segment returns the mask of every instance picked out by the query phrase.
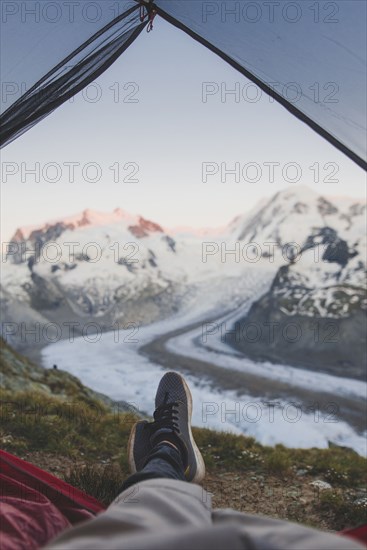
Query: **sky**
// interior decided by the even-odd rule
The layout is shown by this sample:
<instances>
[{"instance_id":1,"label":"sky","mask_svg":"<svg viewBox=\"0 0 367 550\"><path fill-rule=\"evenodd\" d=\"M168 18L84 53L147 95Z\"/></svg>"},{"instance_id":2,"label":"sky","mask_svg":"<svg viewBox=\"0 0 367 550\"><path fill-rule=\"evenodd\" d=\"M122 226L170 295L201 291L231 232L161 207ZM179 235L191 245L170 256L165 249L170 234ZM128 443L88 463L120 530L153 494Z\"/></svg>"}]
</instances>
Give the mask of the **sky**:
<instances>
[{"instance_id":1,"label":"sky","mask_svg":"<svg viewBox=\"0 0 367 550\"><path fill-rule=\"evenodd\" d=\"M366 191L365 172L279 105L258 90L244 77L211 52L179 30L156 18L153 33L143 32L118 61L94 83L2 151L1 216L2 241L9 239L18 226L41 225L51 219L63 218L88 208L107 212L119 207L134 214L140 214L164 226L218 227L228 223L236 216L250 210L262 197L269 197L279 190L297 185L306 185L325 195L338 195L364 198ZM238 87L242 97L237 103L234 95L225 92ZM259 101L253 101L256 93Z\"/></svg>"}]
</instances>

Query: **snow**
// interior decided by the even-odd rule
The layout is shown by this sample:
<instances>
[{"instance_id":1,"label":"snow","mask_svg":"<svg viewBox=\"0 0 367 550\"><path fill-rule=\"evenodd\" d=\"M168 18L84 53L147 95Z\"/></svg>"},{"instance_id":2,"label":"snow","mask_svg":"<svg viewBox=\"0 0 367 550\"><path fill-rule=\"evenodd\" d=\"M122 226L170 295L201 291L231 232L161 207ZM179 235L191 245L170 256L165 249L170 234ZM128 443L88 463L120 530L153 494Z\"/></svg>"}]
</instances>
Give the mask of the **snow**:
<instances>
[{"instance_id":1,"label":"snow","mask_svg":"<svg viewBox=\"0 0 367 550\"><path fill-rule=\"evenodd\" d=\"M238 286L224 286L224 281L220 278L213 280L210 290L204 282L188 295L184 309L174 317L139 328L138 332L131 330L118 330L98 335L98 341L92 343L96 336L73 339L49 345L42 352L43 365L47 368L54 364L81 379L84 384L117 400L125 400L143 412L152 413L156 388L165 370L139 353L139 348L161 335L187 325L223 314L224 303L236 301L237 292L243 297L246 287L245 305L237 311L237 315L243 315L253 299L267 289L272 279L270 271L260 269L251 273L252 285L248 285L249 279ZM209 379L191 375L185 376L192 391L194 402L193 425L252 436L263 444L270 445L281 443L289 447L308 447L328 448L328 441L353 448L362 456L367 453L365 437L356 433L352 427L331 415L326 416L317 411L304 411L293 399L270 402L268 398L254 398L244 392L239 397L236 392L213 388ZM201 337L201 328L169 340L168 348L177 353L205 360L224 368L236 368L262 375L267 378L287 381L291 386L298 386L313 390L315 386L327 388L331 395L346 395L358 398L366 396L366 386L359 381L349 380L279 365L259 364L239 357L218 338L210 341L210 349L197 344ZM229 319L233 313L223 318ZM217 297L213 302L213 295Z\"/></svg>"},{"instance_id":2,"label":"snow","mask_svg":"<svg viewBox=\"0 0 367 550\"><path fill-rule=\"evenodd\" d=\"M19 264L15 270L13 265L8 262L3 261L1 265L1 289L6 291L11 296L18 300L22 300L27 301L28 295L24 287L28 284L30 280L29 275L29 270L26 264Z\"/></svg>"},{"instance_id":3,"label":"snow","mask_svg":"<svg viewBox=\"0 0 367 550\"><path fill-rule=\"evenodd\" d=\"M45 278L55 279L61 287L85 288L98 285L102 295L112 292L121 285L133 285L133 279L139 279L135 289L163 280L178 283L194 284L220 275L224 277L238 277L258 263L268 263L269 270L287 264L288 243L295 242L300 248L314 229L327 226L336 230L340 236L358 251L357 255L348 262L348 266L342 271L337 263L329 263L322 260L324 244L302 253L292 268L300 283L309 288L318 289L342 282L357 286L364 286L364 272L360 265L366 258L366 221L362 203L355 200L340 202L331 207L331 215L321 215L319 205L320 196L306 187L298 187L278 193L268 201L264 200L248 214L236 218L225 228L191 230L187 227L174 230L175 252L171 251L164 238L171 233L151 232L148 237L136 239L128 227L138 223L139 218L120 209L105 213L90 210L46 224L43 229L50 227L57 221L74 227L63 232L54 244L63 252L57 262L43 257L34 267L35 272ZM254 258L248 244L253 242L260 253L274 251L274 258ZM134 260L134 275L125 267L117 263L121 257ZM76 261L71 252L70 243L74 254L87 253L93 256L93 260L89 262ZM37 227L20 228L26 238ZM148 261L153 252L158 269L152 268ZM212 253L204 255L207 244L212 246ZM63 269L52 272L53 264L59 264ZM75 264L74 269L66 269L65 264ZM18 279L17 268L14 268L14 279ZM301 213L296 210L299 204L303 205ZM231 250L237 250L235 255L231 254ZM351 215L352 206L356 212Z\"/></svg>"},{"instance_id":4,"label":"snow","mask_svg":"<svg viewBox=\"0 0 367 550\"><path fill-rule=\"evenodd\" d=\"M249 373L268 379L279 380L293 386L304 388L312 391L317 387L322 388L324 392L334 395L342 395L364 399L367 394L367 384L358 380L338 377L290 366L265 362L254 362L239 355L221 341L222 332L220 328L227 322L227 328L237 319L232 315L222 319L218 325L219 329L206 337L209 345L202 345L203 335L202 327L172 339L167 344L167 350L214 364L224 369L231 369Z\"/></svg>"},{"instance_id":5,"label":"snow","mask_svg":"<svg viewBox=\"0 0 367 550\"><path fill-rule=\"evenodd\" d=\"M303 245L312 228L319 228L327 226L336 230L341 238L348 241L359 240L366 232L366 207L364 201L353 199L339 199L323 197L305 186L298 186L278 193L267 202L263 201L248 214L237 218L231 225L231 231L232 237L239 238L248 242L255 241L261 244L278 239L281 245L295 241L299 246ZM320 213L319 201L326 199L336 211L329 214ZM351 210L354 205L357 205L358 214L352 215ZM296 206L300 204L305 206L302 213L298 212Z\"/></svg>"},{"instance_id":6,"label":"snow","mask_svg":"<svg viewBox=\"0 0 367 550\"><path fill-rule=\"evenodd\" d=\"M298 406L284 400L271 403L266 399L255 399L245 394L239 398L234 392L212 389L207 381L194 376L185 376L192 392L194 404L193 415L193 425L252 436L263 444L270 445L281 443L289 447L310 447L327 448L329 440L352 448L362 455L366 454L366 440L344 422L316 413L305 413ZM171 318L170 322L155 323L149 327L140 328L137 343L131 342L134 338L129 331L125 334L115 332L104 333L98 342L92 343L85 338L77 338L73 342L63 341L53 344L43 350L43 363L45 367L57 364L59 368L79 377L86 385L117 400L124 400L133 405L141 411L152 414L156 388L165 371L160 367L138 353L139 346L146 344L156 335L174 327L174 323Z\"/></svg>"},{"instance_id":7,"label":"snow","mask_svg":"<svg viewBox=\"0 0 367 550\"><path fill-rule=\"evenodd\" d=\"M339 264L322 261L324 246L319 242L318 246L305 252L289 270L291 284L283 289L285 297L291 294L301 308L305 288L321 315L325 315L335 299L332 287L339 285L350 295L350 304L359 299L352 288L348 290L345 285L363 288L366 251L366 220L364 203L354 200L328 199L329 205L316 193L305 187L293 187L263 201L247 214L236 217L226 228L205 229L176 228L165 232L153 231L143 238L136 238L128 227L139 224L139 217L119 209L106 213L90 210L65 218L51 221L42 227L19 228L26 240L34 229L46 229L60 222L72 226L55 241L62 255L55 262L43 254L33 267L34 273L57 287L65 295L76 312L84 297L90 298L94 306L93 314L97 319L115 304L116 293L121 289L125 298L140 300L145 292L164 290L180 297L180 311L176 316L139 329L136 343L130 331L105 333L94 344L86 337L52 344L43 350L43 362L46 367L54 364L80 377L83 383L114 398L132 402L142 410L152 412L155 389L163 370L139 353L139 348L155 337L196 322L217 319L216 324L231 323L245 314L251 303L268 290L279 267L288 264L284 251L289 243L296 242L301 248L309 236L319 228L330 227L357 253L343 269ZM326 447L329 441L352 447L362 454L365 450L364 438L343 422L328 422L322 416L316 423L314 413L305 413L294 423L283 416L291 402L283 401L276 404L272 422L268 405L260 399L255 400L261 408L261 417L254 423L242 415L252 398L244 393L241 397L240 418L226 413L240 401L235 393L212 388L208 380L189 375L195 401L194 424L249 434L266 444L282 443L289 446L309 446ZM254 362L241 358L221 341L221 327L204 343L200 328L171 339L167 345L169 349L187 356L204 360L223 369L233 369L262 376L268 380L281 380L290 386L312 390L316 385L333 395L344 395L358 400L366 396L366 384L289 366ZM2 287L7 296L26 303L31 303L27 285L33 284L27 263L13 264L3 258L2 273ZM248 243L255 243L263 253L274 247L274 257L252 258ZM208 403L216 403L215 414L202 415ZM213 253L206 257L203 253L205 243L212 243ZM175 251L168 245L167 236L173 237ZM87 253L93 258L86 262L82 255ZM348 314L344 306L336 315Z\"/></svg>"}]
</instances>

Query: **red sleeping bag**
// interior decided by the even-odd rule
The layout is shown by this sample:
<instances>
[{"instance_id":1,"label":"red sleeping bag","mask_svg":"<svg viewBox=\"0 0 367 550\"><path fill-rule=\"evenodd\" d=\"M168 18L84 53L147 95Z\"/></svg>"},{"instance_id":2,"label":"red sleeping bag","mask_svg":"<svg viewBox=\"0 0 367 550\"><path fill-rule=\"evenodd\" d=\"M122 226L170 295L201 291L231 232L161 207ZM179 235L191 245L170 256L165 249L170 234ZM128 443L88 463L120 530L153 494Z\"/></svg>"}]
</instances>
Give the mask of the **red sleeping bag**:
<instances>
[{"instance_id":1,"label":"red sleeping bag","mask_svg":"<svg viewBox=\"0 0 367 550\"><path fill-rule=\"evenodd\" d=\"M367 524L365 524L355 528L343 530L340 534L345 535L354 539L361 543L363 543L367 546Z\"/></svg>"},{"instance_id":2,"label":"red sleeping bag","mask_svg":"<svg viewBox=\"0 0 367 550\"><path fill-rule=\"evenodd\" d=\"M1 550L33 550L43 546L67 527L92 517L106 508L94 498L75 488L56 477L33 465L4 451L0 451L0 481L1 485L0 504L0 544Z\"/></svg>"}]
</instances>

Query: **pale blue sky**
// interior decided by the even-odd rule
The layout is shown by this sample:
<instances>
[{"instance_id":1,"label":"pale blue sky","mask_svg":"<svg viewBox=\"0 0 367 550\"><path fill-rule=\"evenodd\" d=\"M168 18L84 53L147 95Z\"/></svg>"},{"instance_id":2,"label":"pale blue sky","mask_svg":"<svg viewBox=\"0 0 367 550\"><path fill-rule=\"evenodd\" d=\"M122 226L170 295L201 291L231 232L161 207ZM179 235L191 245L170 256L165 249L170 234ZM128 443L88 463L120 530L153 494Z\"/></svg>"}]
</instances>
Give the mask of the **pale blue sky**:
<instances>
[{"instance_id":1,"label":"pale blue sky","mask_svg":"<svg viewBox=\"0 0 367 550\"><path fill-rule=\"evenodd\" d=\"M96 91L103 96L96 102L88 102L80 94L2 151L2 170L18 169L17 174L8 176L1 186L2 208L2 239L7 240L18 226L42 223L50 219L70 215L87 208L110 211L117 207L143 215L163 225L219 226L228 223L235 215L246 212L261 198L289 186L305 184L325 194L365 197L365 173L315 133L263 94L258 102L237 101L229 94L226 102L221 102L220 93L209 97L205 104L202 100L202 82L212 82L230 89L237 86L251 97L255 90L247 87L248 81L223 61L180 31L157 18L153 33L145 32L98 81L98 88L88 87L90 100ZM227 163L228 168L239 162L241 169L248 163L257 163L261 169L259 182L235 181L234 176L227 176L227 182L221 182L219 173L202 182L202 162ZM114 182L114 173L109 167L120 164L120 180L134 169L131 165L124 171L125 163L137 163L139 170L135 177L139 182ZM99 164L101 172L101 180L94 183L83 181L82 168L91 162ZM60 180L52 183L41 178L49 163L58 163ZM302 174L296 184L288 180L296 175L292 167L282 175L288 163L297 163ZM24 173L37 162L40 166L41 182L35 183L34 176ZM269 183L269 162L280 163L274 168L275 181ZM75 182L69 182L70 163L75 163ZM130 99L138 99L137 103L122 102L138 87L139 91ZM56 170L50 164L45 179L56 177ZM87 173L87 178L93 179L95 172L92 166ZM248 179L255 178L255 167L248 171ZM320 182L316 182L315 171L318 166ZM114 102L119 87L120 101ZM125 83L135 83L124 90ZM338 172L331 176L337 166Z\"/></svg>"}]
</instances>

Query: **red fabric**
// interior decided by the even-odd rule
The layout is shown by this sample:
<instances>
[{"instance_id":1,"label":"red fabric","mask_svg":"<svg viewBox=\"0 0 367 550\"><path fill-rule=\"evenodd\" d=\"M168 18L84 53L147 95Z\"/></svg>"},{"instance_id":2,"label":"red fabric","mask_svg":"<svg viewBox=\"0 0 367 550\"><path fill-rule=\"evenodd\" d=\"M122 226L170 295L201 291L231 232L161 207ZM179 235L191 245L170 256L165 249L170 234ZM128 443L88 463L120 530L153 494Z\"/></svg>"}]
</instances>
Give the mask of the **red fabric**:
<instances>
[{"instance_id":1,"label":"red fabric","mask_svg":"<svg viewBox=\"0 0 367 550\"><path fill-rule=\"evenodd\" d=\"M0 544L1 550L34 550L44 545L67 527L94 516L95 514L104 510L104 506L92 497L39 468L4 451L0 451L0 480L1 484L0 505Z\"/></svg>"},{"instance_id":2,"label":"red fabric","mask_svg":"<svg viewBox=\"0 0 367 550\"><path fill-rule=\"evenodd\" d=\"M367 524L354 528L345 530L340 533L341 534L353 538L358 541L365 544L367 547Z\"/></svg>"}]
</instances>

